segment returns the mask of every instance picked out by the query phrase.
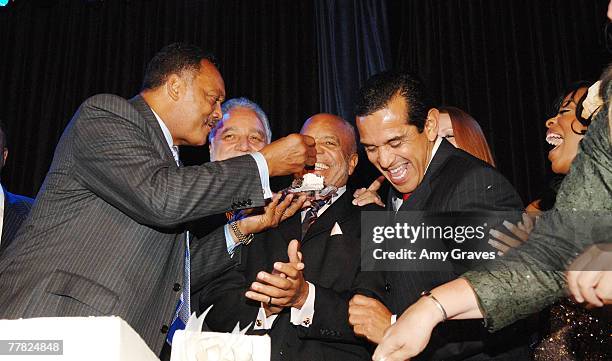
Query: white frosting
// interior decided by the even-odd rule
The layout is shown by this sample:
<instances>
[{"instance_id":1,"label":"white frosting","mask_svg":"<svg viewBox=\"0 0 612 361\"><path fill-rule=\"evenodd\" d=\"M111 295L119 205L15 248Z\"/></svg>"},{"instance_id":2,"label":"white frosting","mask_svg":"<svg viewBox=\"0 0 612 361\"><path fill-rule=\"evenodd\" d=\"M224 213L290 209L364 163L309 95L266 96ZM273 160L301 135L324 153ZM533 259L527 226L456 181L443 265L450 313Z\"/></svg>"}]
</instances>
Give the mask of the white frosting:
<instances>
[{"instance_id":1,"label":"white frosting","mask_svg":"<svg viewBox=\"0 0 612 361\"><path fill-rule=\"evenodd\" d=\"M241 331L238 324L231 333L205 332L201 332L202 327L205 317L212 307L211 305L200 317L196 317L195 313L191 315L184 330L178 330L174 333L172 348L171 361L269 361L271 349L269 335L259 336L245 335L246 331L250 328L250 324Z\"/></svg>"},{"instance_id":2,"label":"white frosting","mask_svg":"<svg viewBox=\"0 0 612 361\"><path fill-rule=\"evenodd\" d=\"M301 187L300 187L303 191L312 190L320 190L324 188L324 177L313 173L307 173L303 175L303 182Z\"/></svg>"}]
</instances>

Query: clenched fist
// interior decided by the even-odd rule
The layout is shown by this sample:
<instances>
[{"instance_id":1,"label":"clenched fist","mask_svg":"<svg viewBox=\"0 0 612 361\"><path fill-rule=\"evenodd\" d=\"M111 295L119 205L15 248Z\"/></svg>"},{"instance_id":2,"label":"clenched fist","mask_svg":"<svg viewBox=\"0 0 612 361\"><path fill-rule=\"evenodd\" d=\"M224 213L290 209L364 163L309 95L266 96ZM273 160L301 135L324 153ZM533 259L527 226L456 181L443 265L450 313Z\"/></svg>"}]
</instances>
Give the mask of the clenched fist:
<instances>
[{"instance_id":1,"label":"clenched fist","mask_svg":"<svg viewBox=\"0 0 612 361\"><path fill-rule=\"evenodd\" d=\"M313 166L316 161L316 155L315 142L312 137L298 134L291 134L264 147L260 152L266 159L270 177L274 176L287 175L301 172L306 165Z\"/></svg>"}]
</instances>

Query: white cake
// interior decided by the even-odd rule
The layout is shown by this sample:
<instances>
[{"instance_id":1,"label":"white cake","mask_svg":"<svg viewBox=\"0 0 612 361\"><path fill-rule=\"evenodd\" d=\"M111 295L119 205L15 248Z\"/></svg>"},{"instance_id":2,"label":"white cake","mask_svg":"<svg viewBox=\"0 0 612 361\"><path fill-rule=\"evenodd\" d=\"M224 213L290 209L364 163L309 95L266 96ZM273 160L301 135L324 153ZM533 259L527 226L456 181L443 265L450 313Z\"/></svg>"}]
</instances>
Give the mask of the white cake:
<instances>
[{"instance_id":1,"label":"white cake","mask_svg":"<svg viewBox=\"0 0 612 361\"><path fill-rule=\"evenodd\" d=\"M237 324L232 333L208 332L201 332L205 317L212 307L211 305L203 314L197 317L193 313L190 317L184 330L177 330L173 336L172 347L171 361L270 361L271 351L271 341L269 335L258 336L245 334L250 325L241 331L238 324Z\"/></svg>"},{"instance_id":2,"label":"white cake","mask_svg":"<svg viewBox=\"0 0 612 361\"><path fill-rule=\"evenodd\" d=\"M305 173L302 178L300 187L291 188L291 192L298 193L296 192L319 191L324 188L324 177L313 173Z\"/></svg>"},{"instance_id":3,"label":"white cake","mask_svg":"<svg viewBox=\"0 0 612 361\"><path fill-rule=\"evenodd\" d=\"M27 347L31 351L26 355L0 355L0 361L32 361L36 360L55 361L160 361L157 357L135 331L120 317L43 317L39 318L12 320L0 320L0 340L20 341L25 340L44 340L48 342L29 342ZM55 340L62 340L61 355L36 355L32 353L37 351L57 349ZM14 342L10 347L16 348Z\"/></svg>"}]
</instances>

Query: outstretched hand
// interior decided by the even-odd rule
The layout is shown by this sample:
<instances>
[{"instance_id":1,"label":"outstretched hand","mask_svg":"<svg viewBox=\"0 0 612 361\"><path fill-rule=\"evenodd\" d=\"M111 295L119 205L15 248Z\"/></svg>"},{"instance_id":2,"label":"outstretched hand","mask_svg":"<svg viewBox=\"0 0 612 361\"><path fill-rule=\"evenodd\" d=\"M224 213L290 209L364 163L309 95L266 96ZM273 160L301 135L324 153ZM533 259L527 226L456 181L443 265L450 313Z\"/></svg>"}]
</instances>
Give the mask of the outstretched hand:
<instances>
[{"instance_id":1,"label":"outstretched hand","mask_svg":"<svg viewBox=\"0 0 612 361\"><path fill-rule=\"evenodd\" d=\"M566 276L569 290L574 299L579 303L586 302L589 306L600 307L612 303L612 244L595 244L589 248L572 263L568 269Z\"/></svg>"},{"instance_id":2,"label":"outstretched hand","mask_svg":"<svg viewBox=\"0 0 612 361\"><path fill-rule=\"evenodd\" d=\"M402 361L407 360L417 355L424 350L428 343L434 328L442 319L439 312L436 308L432 301L422 297L405 311L395 324L388 328L383 337L373 356L373 360L378 361Z\"/></svg>"},{"instance_id":3,"label":"outstretched hand","mask_svg":"<svg viewBox=\"0 0 612 361\"><path fill-rule=\"evenodd\" d=\"M491 237L488 242L492 246L498 250L500 255L503 255L511 249L519 246L528 240L529 236L535 225L536 216L526 213L522 213L522 219L516 225L508 221L504 221L503 226L513 235L511 236L506 234L492 228L488 231Z\"/></svg>"},{"instance_id":4,"label":"outstretched hand","mask_svg":"<svg viewBox=\"0 0 612 361\"><path fill-rule=\"evenodd\" d=\"M291 134L265 146L260 152L266 160L270 176L288 175L301 172L306 165L311 166L315 164L316 160L316 155L315 142L313 138L309 136L298 134Z\"/></svg>"},{"instance_id":5,"label":"outstretched hand","mask_svg":"<svg viewBox=\"0 0 612 361\"><path fill-rule=\"evenodd\" d=\"M243 234L250 234L259 233L271 228L277 227L279 223L287 219L292 216L302 208L307 198L303 195L297 198L292 194L287 195L281 202L281 194L275 194L272 199L273 200L263 208L263 213L260 214L250 215L237 221L237 225Z\"/></svg>"},{"instance_id":6,"label":"outstretched hand","mask_svg":"<svg viewBox=\"0 0 612 361\"><path fill-rule=\"evenodd\" d=\"M353 205L362 206L374 203L382 207L386 207L385 206L377 192L385 181L385 176L380 176L375 180L371 184L368 188L361 188L355 191L353 195L354 198L352 202Z\"/></svg>"}]
</instances>

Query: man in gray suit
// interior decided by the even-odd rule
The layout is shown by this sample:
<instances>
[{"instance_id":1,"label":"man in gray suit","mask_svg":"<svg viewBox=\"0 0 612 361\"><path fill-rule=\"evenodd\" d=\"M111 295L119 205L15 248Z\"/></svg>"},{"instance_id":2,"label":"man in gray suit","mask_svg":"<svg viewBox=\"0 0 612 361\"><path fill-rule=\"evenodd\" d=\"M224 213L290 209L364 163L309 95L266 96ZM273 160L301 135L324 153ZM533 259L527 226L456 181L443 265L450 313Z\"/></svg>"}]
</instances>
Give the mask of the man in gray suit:
<instances>
[{"instance_id":1,"label":"man in gray suit","mask_svg":"<svg viewBox=\"0 0 612 361\"><path fill-rule=\"evenodd\" d=\"M314 140L294 133L269 145L259 152L224 161L189 167L179 167L177 145L203 145L210 129L222 116L220 105L225 96L224 82L212 59L195 46L174 43L161 50L148 65L141 94L130 100L107 94L94 96L82 104L61 137L51 166L31 214L14 241L0 258L0 318L51 316L117 315L122 317L139 333L154 352L160 352L184 288L189 289L185 275L186 239L182 224L205 216L240 208L265 206L268 176L291 174L315 162ZM220 252L225 252L225 243L220 242ZM272 207L278 203L278 197L272 201Z\"/></svg>"}]
</instances>

